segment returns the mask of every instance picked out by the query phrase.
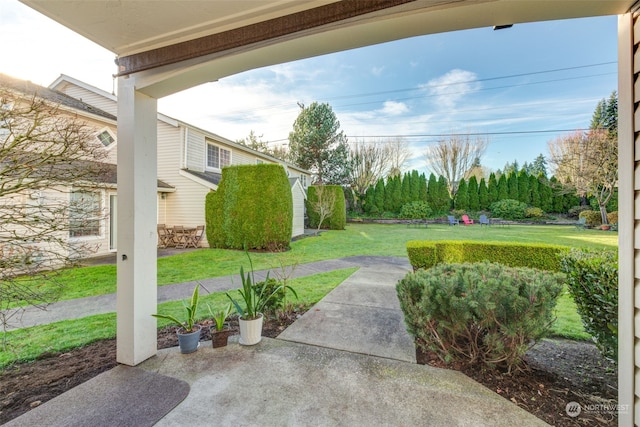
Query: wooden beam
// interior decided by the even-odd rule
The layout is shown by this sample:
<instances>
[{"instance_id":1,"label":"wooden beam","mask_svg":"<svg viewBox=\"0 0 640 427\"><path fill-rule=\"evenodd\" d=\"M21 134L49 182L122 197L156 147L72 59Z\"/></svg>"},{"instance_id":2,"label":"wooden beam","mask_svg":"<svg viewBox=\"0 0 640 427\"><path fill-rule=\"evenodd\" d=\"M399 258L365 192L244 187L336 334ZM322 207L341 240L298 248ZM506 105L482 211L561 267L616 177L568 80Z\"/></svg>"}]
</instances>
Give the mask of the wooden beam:
<instances>
[{"instance_id":1,"label":"wooden beam","mask_svg":"<svg viewBox=\"0 0 640 427\"><path fill-rule=\"evenodd\" d=\"M116 62L118 66L118 77L216 53L222 52L252 44L265 41L353 18L374 12L416 1L417 0L349 0L334 3L235 29L152 50L118 58Z\"/></svg>"}]
</instances>

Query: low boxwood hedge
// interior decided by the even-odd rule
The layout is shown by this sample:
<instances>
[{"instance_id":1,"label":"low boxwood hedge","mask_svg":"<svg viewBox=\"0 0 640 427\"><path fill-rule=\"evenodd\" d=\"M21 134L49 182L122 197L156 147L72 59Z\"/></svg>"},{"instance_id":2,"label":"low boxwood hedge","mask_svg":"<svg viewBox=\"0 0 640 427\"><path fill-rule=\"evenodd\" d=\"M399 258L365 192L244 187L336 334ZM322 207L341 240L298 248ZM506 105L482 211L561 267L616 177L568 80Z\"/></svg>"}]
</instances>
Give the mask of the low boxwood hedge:
<instances>
[{"instance_id":1,"label":"low boxwood hedge","mask_svg":"<svg viewBox=\"0 0 640 427\"><path fill-rule=\"evenodd\" d=\"M526 267L549 271L560 271L560 254L567 252L569 248L557 245L501 242L453 241L408 241L407 246L408 257L414 270L431 268L440 263L458 263L487 261L515 267Z\"/></svg>"}]
</instances>

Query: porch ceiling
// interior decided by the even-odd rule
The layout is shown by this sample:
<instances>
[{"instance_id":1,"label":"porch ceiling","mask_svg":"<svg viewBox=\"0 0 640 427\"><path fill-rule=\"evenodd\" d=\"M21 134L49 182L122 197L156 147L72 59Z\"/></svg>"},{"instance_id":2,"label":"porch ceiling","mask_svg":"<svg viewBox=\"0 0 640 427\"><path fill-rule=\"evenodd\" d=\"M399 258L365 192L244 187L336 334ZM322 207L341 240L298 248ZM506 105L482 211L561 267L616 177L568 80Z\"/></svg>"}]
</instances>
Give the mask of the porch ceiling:
<instances>
[{"instance_id":1,"label":"porch ceiling","mask_svg":"<svg viewBox=\"0 0 640 427\"><path fill-rule=\"evenodd\" d=\"M413 36L495 25L627 13L635 0L351 0L347 1L325 0L190 0L183 1L111 0L20 0L29 6L117 54L121 74L138 74L137 88L151 96L159 97L243 71L289 61Z\"/></svg>"}]
</instances>

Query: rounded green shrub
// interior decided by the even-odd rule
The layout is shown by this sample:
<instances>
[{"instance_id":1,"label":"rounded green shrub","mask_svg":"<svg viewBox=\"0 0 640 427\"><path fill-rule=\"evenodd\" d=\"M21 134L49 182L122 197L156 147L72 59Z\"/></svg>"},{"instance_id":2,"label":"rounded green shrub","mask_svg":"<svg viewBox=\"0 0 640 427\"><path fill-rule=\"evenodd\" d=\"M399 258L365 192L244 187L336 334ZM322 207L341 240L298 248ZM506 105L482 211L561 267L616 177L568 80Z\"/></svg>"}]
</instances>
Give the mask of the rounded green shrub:
<instances>
[{"instance_id":1,"label":"rounded green shrub","mask_svg":"<svg viewBox=\"0 0 640 427\"><path fill-rule=\"evenodd\" d=\"M205 203L207 231L207 237L210 247L280 251L288 248L292 233L293 206L291 189L285 170L281 165L270 164L232 166L224 168L217 192L208 194Z\"/></svg>"},{"instance_id":2,"label":"rounded green shrub","mask_svg":"<svg viewBox=\"0 0 640 427\"><path fill-rule=\"evenodd\" d=\"M428 204L422 201L413 201L402 206L399 217L405 219L425 219L431 215L432 211Z\"/></svg>"},{"instance_id":3,"label":"rounded green shrub","mask_svg":"<svg viewBox=\"0 0 640 427\"><path fill-rule=\"evenodd\" d=\"M573 297L582 320L586 331L593 336L596 345L604 356L617 362L618 335L618 260L616 251L600 250L583 250L573 249L561 257L561 269L567 276L566 282L570 292Z\"/></svg>"},{"instance_id":4,"label":"rounded green shrub","mask_svg":"<svg viewBox=\"0 0 640 427\"><path fill-rule=\"evenodd\" d=\"M309 222L309 227L317 229L322 215L321 211L325 209L329 211L327 216L323 219L321 228L333 230L344 230L346 223L346 215L344 191L340 185L323 185L321 186L310 186L307 191L307 199L305 203Z\"/></svg>"},{"instance_id":5,"label":"rounded green shrub","mask_svg":"<svg viewBox=\"0 0 640 427\"><path fill-rule=\"evenodd\" d=\"M572 206L568 211L567 215L568 217L573 219L577 219L580 217L580 213L584 211L588 211L593 209L589 206Z\"/></svg>"},{"instance_id":6,"label":"rounded green shrub","mask_svg":"<svg viewBox=\"0 0 640 427\"><path fill-rule=\"evenodd\" d=\"M602 224L602 217L600 211L588 210L584 210L579 213L579 218L586 218L586 225L590 227L596 227Z\"/></svg>"},{"instance_id":7,"label":"rounded green shrub","mask_svg":"<svg viewBox=\"0 0 640 427\"><path fill-rule=\"evenodd\" d=\"M618 211L615 211L607 213L607 219L609 224L617 224L618 222Z\"/></svg>"},{"instance_id":8,"label":"rounded green shrub","mask_svg":"<svg viewBox=\"0 0 640 427\"><path fill-rule=\"evenodd\" d=\"M500 264L483 262L472 264L441 264L429 270L421 270L408 274L398 283L396 288L407 330L413 337L418 350L433 353L444 362L463 361L470 363L481 363L489 367L502 366L510 371L521 364L522 357L535 341L548 332L554 319L553 311L562 288L563 274L545 272L533 269L508 267Z\"/></svg>"},{"instance_id":9,"label":"rounded green shrub","mask_svg":"<svg viewBox=\"0 0 640 427\"><path fill-rule=\"evenodd\" d=\"M505 199L493 203L490 205L490 209L492 216L496 218L500 218L510 220L514 220L523 219L525 216L525 211L527 207L525 203L512 199Z\"/></svg>"}]
</instances>

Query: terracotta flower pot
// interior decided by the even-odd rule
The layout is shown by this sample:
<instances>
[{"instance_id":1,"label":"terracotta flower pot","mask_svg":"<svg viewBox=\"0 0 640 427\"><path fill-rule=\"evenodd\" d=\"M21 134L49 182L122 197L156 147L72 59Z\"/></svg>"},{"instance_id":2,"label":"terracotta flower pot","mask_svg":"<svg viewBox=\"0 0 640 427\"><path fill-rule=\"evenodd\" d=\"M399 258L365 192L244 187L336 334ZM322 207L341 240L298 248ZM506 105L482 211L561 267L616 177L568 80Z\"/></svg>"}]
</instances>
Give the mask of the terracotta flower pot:
<instances>
[{"instance_id":1,"label":"terracotta flower pot","mask_svg":"<svg viewBox=\"0 0 640 427\"><path fill-rule=\"evenodd\" d=\"M214 328L211 329L211 339L213 348L218 348L226 346L228 341L228 338L231 332L231 330L228 326L221 330L217 330Z\"/></svg>"}]
</instances>

